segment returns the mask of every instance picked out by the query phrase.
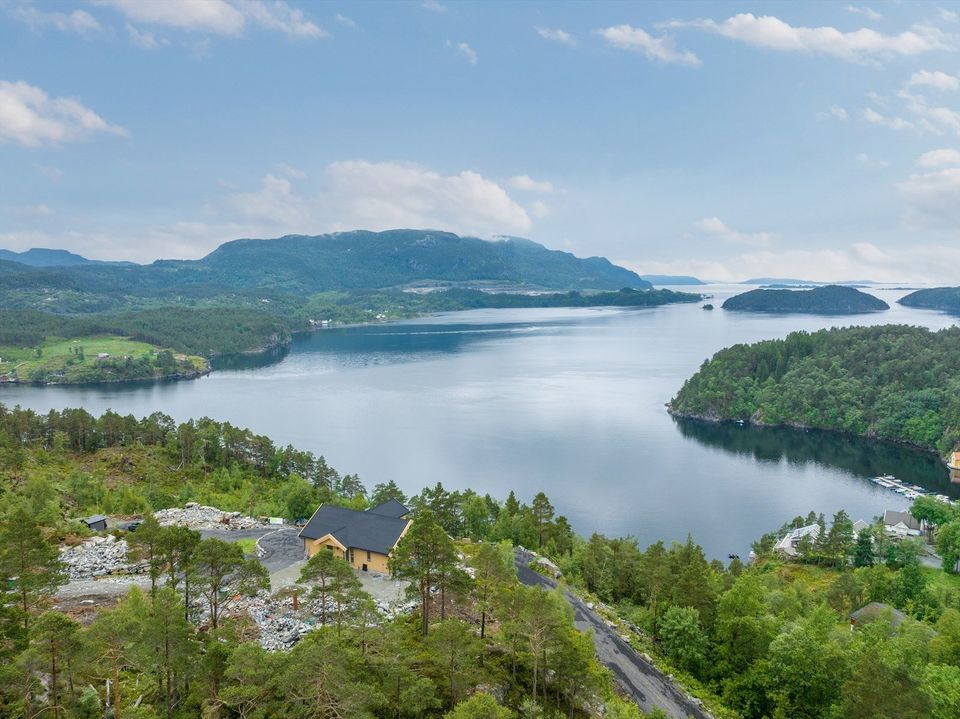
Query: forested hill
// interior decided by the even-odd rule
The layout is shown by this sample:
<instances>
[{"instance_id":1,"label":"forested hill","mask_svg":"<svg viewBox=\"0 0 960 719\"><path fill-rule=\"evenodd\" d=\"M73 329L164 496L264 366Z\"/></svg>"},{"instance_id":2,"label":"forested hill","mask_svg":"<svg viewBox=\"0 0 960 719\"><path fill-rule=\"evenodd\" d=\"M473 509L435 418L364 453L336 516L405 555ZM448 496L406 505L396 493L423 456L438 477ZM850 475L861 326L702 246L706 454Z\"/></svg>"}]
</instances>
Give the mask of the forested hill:
<instances>
[{"instance_id":1,"label":"forested hill","mask_svg":"<svg viewBox=\"0 0 960 719\"><path fill-rule=\"evenodd\" d=\"M233 306L306 297L320 292L370 290L418 285L491 286L499 289L584 290L652 289L652 285L630 270L614 265L602 257L578 258L567 252L551 250L531 241L511 237L492 241L427 230L394 230L377 233L358 231L316 236L289 236L271 240L236 240L224 244L201 260L161 260L147 266L118 263L89 263L36 267L0 260L0 307L88 313L172 304L208 303L216 297Z\"/></svg>"},{"instance_id":2,"label":"forested hill","mask_svg":"<svg viewBox=\"0 0 960 719\"><path fill-rule=\"evenodd\" d=\"M16 252L0 248L0 260L13 262L32 267L54 267L88 265L129 265L133 263L117 262L106 262L89 259L62 249L32 248L22 252Z\"/></svg>"},{"instance_id":3,"label":"forested hill","mask_svg":"<svg viewBox=\"0 0 960 719\"><path fill-rule=\"evenodd\" d=\"M809 313L824 314L850 314L889 310L889 305L875 296L860 291L854 288L836 285L830 285L807 290L771 289L757 289L730 298L722 304L723 309L744 311Z\"/></svg>"},{"instance_id":4,"label":"forested hill","mask_svg":"<svg viewBox=\"0 0 960 719\"><path fill-rule=\"evenodd\" d=\"M954 313L960 313L960 287L943 287L919 290L907 295L898 302L905 306L919 308L934 309Z\"/></svg>"},{"instance_id":5,"label":"forested hill","mask_svg":"<svg viewBox=\"0 0 960 719\"><path fill-rule=\"evenodd\" d=\"M491 241L444 232L421 230L392 230L383 232L356 231L316 236L288 236L273 240L238 240L227 243L196 263L157 263L163 267L200 272L210 281L225 285L250 287L265 286L316 291L335 289L380 288L430 280L452 282L494 281L521 284L551 289L618 289L622 287L651 288L650 284L634 273L599 257L582 259L566 252L550 250L532 241L514 238Z\"/></svg>"},{"instance_id":6,"label":"forested hill","mask_svg":"<svg viewBox=\"0 0 960 719\"><path fill-rule=\"evenodd\" d=\"M732 346L719 352L688 380L671 403L673 413L713 420L744 420L765 425L782 425L836 430L902 442L945 453L960 443L960 327L933 332L924 328L890 325L866 328L860 327L791 333L786 339Z\"/></svg>"}]
</instances>

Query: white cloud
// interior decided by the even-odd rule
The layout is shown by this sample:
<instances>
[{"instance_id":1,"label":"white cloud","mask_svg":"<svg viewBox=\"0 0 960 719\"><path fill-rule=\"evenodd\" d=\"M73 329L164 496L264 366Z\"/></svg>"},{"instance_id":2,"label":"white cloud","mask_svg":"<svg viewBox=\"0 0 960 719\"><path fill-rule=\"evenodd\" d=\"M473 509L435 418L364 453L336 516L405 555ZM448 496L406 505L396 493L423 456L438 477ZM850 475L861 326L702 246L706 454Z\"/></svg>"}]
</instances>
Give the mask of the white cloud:
<instances>
[{"instance_id":1,"label":"white cloud","mask_svg":"<svg viewBox=\"0 0 960 719\"><path fill-rule=\"evenodd\" d=\"M13 12L13 16L26 24L35 31L51 28L59 31L84 35L102 31L103 27L94 17L84 10L75 10L69 13L59 12L44 12L31 5L19 5Z\"/></svg>"},{"instance_id":2,"label":"white cloud","mask_svg":"<svg viewBox=\"0 0 960 719\"><path fill-rule=\"evenodd\" d=\"M306 179L308 173L298 168L285 163L278 163L276 166L278 171L291 178L299 180Z\"/></svg>"},{"instance_id":3,"label":"white cloud","mask_svg":"<svg viewBox=\"0 0 960 719\"><path fill-rule=\"evenodd\" d=\"M50 180L54 181L58 181L63 178L64 174L63 170L54 166L38 164L36 168L38 171Z\"/></svg>"},{"instance_id":4,"label":"white cloud","mask_svg":"<svg viewBox=\"0 0 960 719\"><path fill-rule=\"evenodd\" d=\"M947 227L951 229L960 228L960 167L948 167L941 170L911 175L896 186L909 205L909 212L906 220L908 225L914 225L924 227Z\"/></svg>"},{"instance_id":5,"label":"white cloud","mask_svg":"<svg viewBox=\"0 0 960 719\"><path fill-rule=\"evenodd\" d=\"M859 163L869 167L879 168L882 167L887 167L889 163L887 161L871 156L866 153L860 153L856 155L856 159Z\"/></svg>"},{"instance_id":6,"label":"white cloud","mask_svg":"<svg viewBox=\"0 0 960 719\"><path fill-rule=\"evenodd\" d=\"M335 20L339 23L347 27L354 29L358 29L358 24L356 21L349 17L339 13L335 14Z\"/></svg>"},{"instance_id":7,"label":"white cloud","mask_svg":"<svg viewBox=\"0 0 960 719\"><path fill-rule=\"evenodd\" d=\"M831 26L813 27L793 26L775 16L756 16L750 13L741 13L719 22L709 19L667 22L662 27L691 27L701 29L757 47L785 52L817 53L849 60L862 60L871 56L898 55L912 55L935 50L951 49L946 35L936 27L919 25L895 35L889 35L867 28L845 33Z\"/></svg>"},{"instance_id":8,"label":"white cloud","mask_svg":"<svg viewBox=\"0 0 960 719\"><path fill-rule=\"evenodd\" d=\"M643 53L648 59L668 64L672 63L693 66L700 66L700 61L694 53L685 50L679 51L675 49L673 39L667 36L654 37L641 28L636 28L626 24L604 28L596 32L609 44L620 49L639 52Z\"/></svg>"},{"instance_id":9,"label":"white cloud","mask_svg":"<svg viewBox=\"0 0 960 719\"><path fill-rule=\"evenodd\" d=\"M33 205L21 206L13 208L13 212L18 216L37 219L35 218L49 217L55 214L55 211L47 205L43 204Z\"/></svg>"},{"instance_id":10,"label":"white cloud","mask_svg":"<svg viewBox=\"0 0 960 719\"><path fill-rule=\"evenodd\" d=\"M225 0L205 0L199 3L192 0L164 0L160 2L137 0L92 0L95 4L110 7L118 11L131 21L140 23L161 25L184 30L200 31L235 36L242 34L245 23L244 15L233 5Z\"/></svg>"},{"instance_id":11,"label":"white cloud","mask_svg":"<svg viewBox=\"0 0 960 719\"><path fill-rule=\"evenodd\" d=\"M960 165L960 151L953 149L936 149L922 154L917 160L918 165L924 167L937 167L947 165Z\"/></svg>"},{"instance_id":12,"label":"white cloud","mask_svg":"<svg viewBox=\"0 0 960 719\"><path fill-rule=\"evenodd\" d=\"M860 6L848 5L844 7L849 13L861 15L875 22L883 19L883 15L871 8L866 6Z\"/></svg>"},{"instance_id":13,"label":"white cloud","mask_svg":"<svg viewBox=\"0 0 960 719\"><path fill-rule=\"evenodd\" d=\"M28 147L36 147L47 144L55 144L84 138L95 133L104 133L123 136L129 134L123 127L109 124L95 112L73 98L52 98L43 90L22 81L14 82L0 80L0 142L12 141Z\"/></svg>"},{"instance_id":14,"label":"white cloud","mask_svg":"<svg viewBox=\"0 0 960 719\"><path fill-rule=\"evenodd\" d=\"M292 38L319 38L327 36L326 32L306 17L302 11L291 7L282 0L271 0L267 2L252 0L90 0L96 4L115 9L131 22L146 25L158 25L186 31L202 32L235 37L244 34L248 21L264 29L281 32Z\"/></svg>"},{"instance_id":15,"label":"white cloud","mask_svg":"<svg viewBox=\"0 0 960 719\"><path fill-rule=\"evenodd\" d=\"M897 96L905 101L907 110L919 117L925 130L939 134L939 128L943 127L952 130L960 136L960 112L942 106L930 105L924 96L912 94L902 90Z\"/></svg>"},{"instance_id":16,"label":"white cloud","mask_svg":"<svg viewBox=\"0 0 960 719\"><path fill-rule=\"evenodd\" d=\"M935 71L921 70L912 74L907 84L911 86L928 86L939 90L950 91L960 89L960 80L955 76L950 75L941 71Z\"/></svg>"},{"instance_id":17,"label":"white cloud","mask_svg":"<svg viewBox=\"0 0 960 719\"><path fill-rule=\"evenodd\" d=\"M842 121L848 121L849 116L845 108L837 105L833 105L826 111L818 112L816 116L818 120L836 119Z\"/></svg>"},{"instance_id":18,"label":"white cloud","mask_svg":"<svg viewBox=\"0 0 960 719\"><path fill-rule=\"evenodd\" d=\"M327 169L319 203L342 230L362 227L384 229L395 227L432 227L485 236L529 230L532 225L531 217L501 186L475 172L467 170L454 175L444 175L417 165L393 163L377 163L356 160L332 163Z\"/></svg>"},{"instance_id":19,"label":"white cloud","mask_svg":"<svg viewBox=\"0 0 960 719\"><path fill-rule=\"evenodd\" d=\"M549 215L551 210L547 204L541 201L537 200L530 205L530 214L535 218L540 219Z\"/></svg>"},{"instance_id":20,"label":"white cloud","mask_svg":"<svg viewBox=\"0 0 960 719\"><path fill-rule=\"evenodd\" d=\"M530 192L543 193L551 193L555 190L552 183L548 181L537 181L527 175L518 175L510 178L508 182L509 186L513 189Z\"/></svg>"},{"instance_id":21,"label":"white cloud","mask_svg":"<svg viewBox=\"0 0 960 719\"><path fill-rule=\"evenodd\" d=\"M457 50L471 65L476 66L478 62L478 56L474 49L466 42L460 42L455 45Z\"/></svg>"},{"instance_id":22,"label":"white cloud","mask_svg":"<svg viewBox=\"0 0 960 719\"><path fill-rule=\"evenodd\" d=\"M569 33L561 29L555 29L544 27L535 27L537 33L541 38L573 47L577 45L576 37Z\"/></svg>"},{"instance_id":23,"label":"white cloud","mask_svg":"<svg viewBox=\"0 0 960 719\"><path fill-rule=\"evenodd\" d=\"M728 226L717 217L709 217L700 219L694 223L694 228L705 234L713 236L730 243L761 246L769 244L773 237L772 233L764 232L746 233L738 231Z\"/></svg>"},{"instance_id":24,"label":"white cloud","mask_svg":"<svg viewBox=\"0 0 960 719\"><path fill-rule=\"evenodd\" d=\"M944 9L939 9L939 17L942 21L947 22L955 23L960 21L960 15L956 12L950 10Z\"/></svg>"},{"instance_id":25,"label":"white cloud","mask_svg":"<svg viewBox=\"0 0 960 719\"><path fill-rule=\"evenodd\" d=\"M443 175L420 165L352 160L332 163L325 168L319 179L319 189L311 193L298 191L293 179L269 173L264 177L258 191L230 194L227 204L231 214L238 213L259 224L262 234L305 233L346 230L359 228L377 230L401 227L434 228L484 236L527 231L533 225L531 217L541 217L550 211L545 204L533 202L529 212L511 198L504 187L470 170L453 175Z\"/></svg>"},{"instance_id":26,"label":"white cloud","mask_svg":"<svg viewBox=\"0 0 960 719\"><path fill-rule=\"evenodd\" d=\"M256 192L239 193L232 196L231 201L234 209L247 217L288 227L306 227L311 223L309 202L294 192L291 181L268 173L261 181L261 188Z\"/></svg>"},{"instance_id":27,"label":"white cloud","mask_svg":"<svg viewBox=\"0 0 960 719\"><path fill-rule=\"evenodd\" d=\"M269 2L261 2L257 0L233 0L245 16L264 29L279 31L291 38L320 38L327 37L328 33L306 17L300 9L292 8L285 2L281 0L273 0Z\"/></svg>"},{"instance_id":28,"label":"white cloud","mask_svg":"<svg viewBox=\"0 0 960 719\"><path fill-rule=\"evenodd\" d=\"M134 45L143 49L149 50L158 48L162 44L166 44L166 41L158 40L152 31L141 31L131 24L127 23L126 28L130 42Z\"/></svg>"},{"instance_id":29,"label":"white cloud","mask_svg":"<svg viewBox=\"0 0 960 719\"><path fill-rule=\"evenodd\" d=\"M446 12L447 8L437 0L424 0L421 4L422 8L429 11L438 13L442 13Z\"/></svg>"},{"instance_id":30,"label":"white cloud","mask_svg":"<svg viewBox=\"0 0 960 719\"><path fill-rule=\"evenodd\" d=\"M881 114L871 108L866 108L863 112L863 117L867 122L896 130L915 129L914 124L899 117L890 117Z\"/></svg>"},{"instance_id":31,"label":"white cloud","mask_svg":"<svg viewBox=\"0 0 960 719\"><path fill-rule=\"evenodd\" d=\"M814 281L833 282L867 279L883 282L938 283L955 283L956 277L953 269L960 261L960 246L939 244L912 244L904 248L888 249L879 247L869 242L856 242L848 246L829 249L757 250L722 259L685 259L666 262L624 261L620 263L638 272L652 274L689 274L703 278L726 282L740 281L752 277L798 277Z\"/></svg>"}]
</instances>

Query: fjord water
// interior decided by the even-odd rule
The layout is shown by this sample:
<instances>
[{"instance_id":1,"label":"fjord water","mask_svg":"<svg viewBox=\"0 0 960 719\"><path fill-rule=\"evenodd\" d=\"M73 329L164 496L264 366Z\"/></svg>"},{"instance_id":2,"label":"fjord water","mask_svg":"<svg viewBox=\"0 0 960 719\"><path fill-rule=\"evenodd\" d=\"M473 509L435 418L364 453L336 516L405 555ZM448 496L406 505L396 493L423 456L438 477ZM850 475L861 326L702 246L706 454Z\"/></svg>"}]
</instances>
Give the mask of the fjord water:
<instances>
[{"instance_id":1,"label":"fjord water","mask_svg":"<svg viewBox=\"0 0 960 719\"><path fill-rule=\"evenodd\" d=\"M96 415L108 408L141 416L159 410L179 420L208 415L323 455L341 472L358 472L368 487L393 478L408 493L440 481L449 489L469 487L502 498L512 489L525 501L542 489L579 532L636 536L644 545L657 539L684 540L689 531L713 558L748 551L750 542L799 514L847 509L853 518L870 519L887 508L904 509L906 500L867 481L870 476L888 473L956 497L960 491L933 455L828 433L770 430L673 420L664 406L691 373L717 350L732 344L785 336L789 331L858 324L905 323L940 328L956 323L949 315L898 306L899 290L870 290L892 305L889 312L851 317L736 313L718 309L724 298L744 287L697 287L714 296L715 312L690 303L649 309L499 310L454 313L399 323L325 330L298 340L286 358L267 366L219 371L194 381L141 385L0 388L0 402L37 411L81 405Z\"/></svg>"}]
</instances>

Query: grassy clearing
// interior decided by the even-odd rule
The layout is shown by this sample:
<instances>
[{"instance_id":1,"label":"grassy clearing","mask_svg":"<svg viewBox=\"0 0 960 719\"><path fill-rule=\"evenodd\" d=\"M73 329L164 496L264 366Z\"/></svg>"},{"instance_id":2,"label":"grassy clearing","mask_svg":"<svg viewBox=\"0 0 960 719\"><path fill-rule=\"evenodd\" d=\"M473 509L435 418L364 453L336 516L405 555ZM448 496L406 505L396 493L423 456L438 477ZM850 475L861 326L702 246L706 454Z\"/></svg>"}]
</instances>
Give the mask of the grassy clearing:
<instances>
[{"instance_id":1,"label":"grassy clearing","mask_svg":"<svg viewBox=\"0 0 960 719\"><path fill-rule=\"evenodd\" d=\"M254 555L256 552L256 539L252 538L244 538L236 541L235 543L240 546L245 555Z\"/></svg>"},{"instance_id":2,"label":"grassy clearing","mask_svg":"<svg viewBox=\"0 0 960 719\"><path fill-rule=\"evenodd\" d=\"M160 378L167 376L199 374L208 370L208 362L202 357L179 354L145 343L118 336L98 335L76 339L48 338L39 346L30 348L5 346L0 347L0 376L6 375L10 382L78 383Z\"/></svg>"}]
</instances>

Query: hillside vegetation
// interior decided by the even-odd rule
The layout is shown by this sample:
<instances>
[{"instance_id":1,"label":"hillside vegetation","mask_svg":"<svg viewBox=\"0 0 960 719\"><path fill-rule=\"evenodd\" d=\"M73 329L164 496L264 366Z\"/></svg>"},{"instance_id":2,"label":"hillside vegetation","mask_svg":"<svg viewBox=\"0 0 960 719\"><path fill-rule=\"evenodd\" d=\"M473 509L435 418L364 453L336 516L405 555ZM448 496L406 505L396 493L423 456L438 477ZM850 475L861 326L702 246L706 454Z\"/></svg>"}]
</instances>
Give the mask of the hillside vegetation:
<instances>
[{"instance_id":1,"label":"hillside vegetation","mask_svg":"<svg viewBox=\"0 0 960 719\"><path fill-rule=\"evenodd\" d=\"M785 425L842 431L907 443L946 454L960 442L960 327L933 332L923 328L889 325L876 327L822 330L814 333L794 332L784 339L734 346L720 351L686 382L670 405L674 413L716 420L743 420L766 425Z\"/></svg>"},{"instance_id":2,"label":"hillside vegetation","mask_svg":"<svg viewBox=\"0 0 960 719\"><path fill-rule=\"evenodd\" d=\"M615 697L609 672L596 662L591 636L577 632L564 594L517 584L511 544L537 548L560 564L570 588L587 594L607 617L636 648L652 655L660 669L671 673L719 719L827 718L957 719L960 694L960 584L955 576L920 567L915 544L890 544L875 525L858 540L845 513L837 512L828 528L822 516L798 517L756 543L757 563L709 561L693 541L641 548L633 538L578 537L542 492L524 505L512 493L503 501L471 491L451 492L438 483L409 498L391 481L367 489L356 475L339 475L322 457L275 444L267 437L206 418L178 424L159 413L140 419L108 412L97 418L78 408L41 415L0 405L0 580L0 687L0 716L187 718L320 717L464 719L640 719L636 706ZM149 518L127 538L147 566L153 590L134 590L115 606L84 614L86 626L50 606L65 577L57 561L57 543L89 534L75 518L93 513L130 514L196 501L246 513L302 517L323 501L362 509L392 497L414 506L415 520L392 564L398 576L412 581L413 614L383 617L347 567L324 552L309 563L298 581L302 607L318 626L290 651L266 652L256 640L256 630L242 614L213 613L217 596L266 593L265 569L235 546L180 528L161 528ZM822 522L822 540L806 546L798 562L784 563L770 553L774 540L790 527ZM851 632L848 613L873 600L891 605ZM894 608L904 613L898 630L891 626ZM950 545L960 553L960 532Z\"/></svg>"},{"instance_id":3,"label":"hillside vegetation","mask_svg":"<svg viewBox=\"0 0 960 719\"><path fill-rule=\"evenodd\" d=\"M259 310L221 307L193 308L176 307L124 313L83 316L65 316L27 310L0 310L0 348L39 349L52 338L85 340L95 335L120 335L161 348L169 348L177 352L205 356L254 351L289 343L292 329L302 327L288 320L283 320Z\"/></svg>"},{"instance_id":4,"label":"hillside vegetation","mask_svg":"<svg viewBox=\"0 0 960 719\"><path fill-rule=\"evenodd\" d=\"M730 298L723 303L723 309L745 311L826 314L852 314L889 310L889 305L880 299L851 287L832 285L806 290L772 289L756 289Z\"/></svg>"}]
</instances>

